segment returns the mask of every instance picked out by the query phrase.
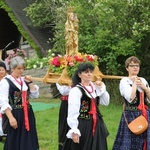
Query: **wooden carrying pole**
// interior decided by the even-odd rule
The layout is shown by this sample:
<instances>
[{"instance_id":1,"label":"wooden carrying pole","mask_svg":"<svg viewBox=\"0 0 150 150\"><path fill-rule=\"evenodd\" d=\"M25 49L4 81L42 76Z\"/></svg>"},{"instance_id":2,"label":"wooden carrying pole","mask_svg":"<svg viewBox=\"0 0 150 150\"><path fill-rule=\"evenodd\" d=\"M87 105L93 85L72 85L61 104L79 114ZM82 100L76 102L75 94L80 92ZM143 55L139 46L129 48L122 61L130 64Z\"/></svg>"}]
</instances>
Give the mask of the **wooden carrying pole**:
<instances>
[{"instance_id":1,"label":"wooden carrying pole","mask_svg":"<svg viewBox=\"0 0 150 150\"><path fill-rule=\"evenodd\" d=\"M32 82L33 81L42 82L46 84L58 83L62 85L62 84L65 85L71 85L72 84L71 79L72 78L67 78L69 77L62 79L64 78L60 78L61 76L60 74L60 77L56 78L43 78L31 77ZM122 79L123 76L114 76L108 75L105 75L101 76L94 76L93 78L93 82L97 80L98 79L102 80L103 79Z\"/></svg>"},{"instance_id":2,"label":"wooden carrying pole","mask_svg":"<svg viewBox=\"0 0 150 150\"><path fill-rule=\"evenodd\" d=\"M62 84L65 85L70 85L72 84L71 77L68 76L66 68L65 68L62 73L63 74L51 73L48 71L46 75L43 78L31 77L31 80L34 81L42 82L46 84L58 83L62 85ZM122 79L123 76L106 75L104 75L99 69L97 65L94 70L93 76L93 80L92 80L93 82L97 80L108 79Z\"/></svg>"},{"instance_id":3,"label":"wooden carrying pole","mask_svg":"<svg viewBox=\"0 0 150 150\"><path fill-rule=\"evenodd\" d=\"M106 75L102 76L102 78L107 79L122 79L123 76L117 76L109 75Z\"/></svg>"},{"instance_id":4,"label":"wooden carrying pole","mask_svg":"<svg viewBox=\"0 0 150 150\"><path fill-rule=\"evenodd\" d=\"M0 60L2 60L2 49L0 49Z\"/></svg>"},{"instance_id":5,"label":"wooden carrying pole","mask_svg":"<svg viewBox=\"0 0 150 150\"><path fill-rule=\"evenodd\" d=\"M31 77L31 78L32 81L36 81L43 82L43 78L33 77Z\"/></svg>"}]
</instances>

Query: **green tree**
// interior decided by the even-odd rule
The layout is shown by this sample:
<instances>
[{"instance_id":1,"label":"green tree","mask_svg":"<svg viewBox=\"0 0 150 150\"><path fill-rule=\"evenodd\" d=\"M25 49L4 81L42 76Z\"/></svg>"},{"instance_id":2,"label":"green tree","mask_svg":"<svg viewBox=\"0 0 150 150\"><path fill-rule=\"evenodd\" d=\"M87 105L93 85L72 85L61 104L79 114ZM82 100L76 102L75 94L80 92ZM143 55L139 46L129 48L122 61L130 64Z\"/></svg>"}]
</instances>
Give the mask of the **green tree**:
<instances>
[{"instance_id":1,"label":"green tree","mask_svg":"<svg viewBox=\"0 0 150 150\"><path fill-rule=\"evenodd\" d=\"M49 23L53 25L54 29L54 33L55 37L51 40L55 43L52 51L56 51L64 53L65 51L64 29L64 25L66 20L66 12L68 6L74 6L74 12L78 14L79 24L79 52L83 52L95 54L99 56L100 66L101 71L106 74L114 74L121 75L125 72L124 65L124 61L128 56L135 55L139 57L143 61L143 59L149 60L148 50L150 49L150 45L148 41L150 36L149 23L150 25L149 16L149 0L126 0L122 1L118 0L113 1L111 0L90 0L92 1L84 0L75 0L64 1L60 0L56 2L53 0L41 0L40 2L38 1L34 2L37 4L40 4L40 10L38 7L39 5L32 4L29 8L26 8L27 13L33 21L34 24L41 25L41 27ZM145 74L146 68L150 67L149 63L144 62L142 65L143 67L140 74ZM39 16L44 16L42 17L38 17L37 18L38 14L34 14L34 9L39 10ZM150 74L147 70L146 75ZM35 15L37 17L31 17ZM44 8L44 11L41 9Z\"/></svg>"}]
</instances>

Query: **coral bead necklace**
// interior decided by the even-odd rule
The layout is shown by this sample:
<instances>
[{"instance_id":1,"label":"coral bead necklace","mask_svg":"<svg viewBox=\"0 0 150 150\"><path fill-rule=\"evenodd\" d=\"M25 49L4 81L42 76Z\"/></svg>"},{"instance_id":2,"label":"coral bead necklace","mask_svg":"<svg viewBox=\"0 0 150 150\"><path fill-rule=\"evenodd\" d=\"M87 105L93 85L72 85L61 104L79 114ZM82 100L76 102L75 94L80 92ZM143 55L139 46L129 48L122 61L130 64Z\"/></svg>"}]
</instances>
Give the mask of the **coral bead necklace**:
<instances>
[{"instance_id":1,"label":"coral bead necklace","mask_svg":"<svg viewBox=\"0 0 150 150\"><path fill-rule=\"evenodd\" d=\"M22 86L23 84L22 79L21 81L21 77L19 78L20 80L19 82L16 77L12 74L10 75L14 78L16 82Z\"/></svg>"},{"instance_id":2,"label":"coral bead necklace","mask_svg":"<svg viewBox=\"0 0 150 150\"><path fill-rule=\"evenodd\" d=\"M94 89L91 83L88 85L91 87L91 91L88 91L90 90L85 87L87 86L85 86L82 84L81 84L88 93L93 93Z\"/></svg>"}]
</instances>

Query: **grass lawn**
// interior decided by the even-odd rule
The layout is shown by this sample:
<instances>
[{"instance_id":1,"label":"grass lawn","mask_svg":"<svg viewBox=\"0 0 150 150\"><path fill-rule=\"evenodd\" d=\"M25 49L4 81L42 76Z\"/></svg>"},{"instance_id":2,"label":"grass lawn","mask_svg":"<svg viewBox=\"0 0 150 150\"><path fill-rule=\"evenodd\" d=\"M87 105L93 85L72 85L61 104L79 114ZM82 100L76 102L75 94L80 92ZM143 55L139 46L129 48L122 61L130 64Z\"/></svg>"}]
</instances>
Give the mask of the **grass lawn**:
<instances>
[{"instance_id":1,"label":"grass lawn","mask_svg":"<svg viewBox=\"0 0 150 150\"><path fill-rule=\"evenodd\" d=\"M40 107L33 104L34 107L33 108L35 112L36 121L37 125L37 129L40 147L40 150L57 150L58 140L57 142L58 128L58 117L60 100L56 99L51 100L47 99L40 98L40 99L32 101L30 102L37 102L37 103L42 102L46 104L43 107L41 103L40 103ZM103 117L110 134L108 137L108 144L109 150L112 150L112 146L115 138L119 123L122 110L122 106L115 105L110 103L110 105L106 107L107 106L100 106L101 113L103 114ZM0 150L4 149L3 148L3 145L4 139L3 142L0 142ZM45 107L45 109L42 108Z\"/></svg>"}]
</instances>

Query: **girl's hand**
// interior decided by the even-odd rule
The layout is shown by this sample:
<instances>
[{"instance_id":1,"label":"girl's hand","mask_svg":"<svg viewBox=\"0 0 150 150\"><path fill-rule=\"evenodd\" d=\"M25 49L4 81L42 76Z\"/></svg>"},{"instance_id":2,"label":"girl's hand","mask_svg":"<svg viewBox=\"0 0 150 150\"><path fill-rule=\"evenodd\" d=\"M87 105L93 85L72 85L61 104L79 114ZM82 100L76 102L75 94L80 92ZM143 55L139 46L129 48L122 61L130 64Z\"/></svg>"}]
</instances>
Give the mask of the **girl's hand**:
<instances>
[{"instance_id":1,"label":"girl's hand","mask_svg":"<svg viewBox=\"0 0 150 150\"><path fill-rule=\"evenodd\" d=\"M72 135L72 139L74 143L79 143L79 135L74 133Z\"/></svg>"},{"instance_id":2,"label":"girl's hand","mask_svg":"<svg viewBox=\"0 0 150 150\"><path fill-rule=\"evenodd\" d=\"M142 89L143 90L147 89L146 88L146 87L142 81L138 76L135 81L134 81L136 85Z\"/></svg>"},{"instance_id":3,"label":"girl's hand","mask_svg":"<svg viewBox=\"0 0 150 150\"><path fill-rule=\"evenodd\" d=\"M32 80L31 81L31 76L30 75L26 75L24 78L25 81L27 82L31 82Z\"/></svg>"},{"instance_id":4,"label":"girl's hand","mask_svg":"<svg viewBox=\"0 0 150 150\"><path fill-rule=\"evenodd\" d=\"M97 77L97 80L93 83L97 86L101 86L100 87L102 86L102 82L100 77Z\"/></svg>"},{"instance_id":5,"label":"girl's hand","mask_svg":"<svg viewBox=\"0 0 150 150\"><path fill-rule=\"evenodd\" d=\"M10 126L14 128L14 129L18 128L17 122L15 118L13 117L9 118L9 120Z\"/></svg>"},{"instance_id":6,"label":"girl's hand","mask_svg":"<svg viewBox=\"0 0 150 150\"><path fill-rule=\"evenodd\" d=\"M129 78L134 82L135 82L135 79L136 81L138 77L137 76L133 76Z\"/></svg>"},{"instance_id":7,"label":"girl's hand","mask_svg":"<svg viewBox=\"0 0 150 150\"><path fill-rule=\"evenodd\" d=\"M142 82L140 78L137 76L133 76L129 78L135 83L133 84L136 84L137 86L141 86Z\"/></svg>"},{"instance_id":8,"label":"girl's hand","mask_svg":"<svg viewBox=\"0 0 150 150\"><path fill-rule=\"evenodd\" d=\"M98 80L93 83L97 86L102 86L102 81L101 81Z\"/></svg>"}]
</instances>

